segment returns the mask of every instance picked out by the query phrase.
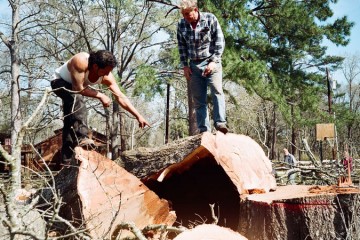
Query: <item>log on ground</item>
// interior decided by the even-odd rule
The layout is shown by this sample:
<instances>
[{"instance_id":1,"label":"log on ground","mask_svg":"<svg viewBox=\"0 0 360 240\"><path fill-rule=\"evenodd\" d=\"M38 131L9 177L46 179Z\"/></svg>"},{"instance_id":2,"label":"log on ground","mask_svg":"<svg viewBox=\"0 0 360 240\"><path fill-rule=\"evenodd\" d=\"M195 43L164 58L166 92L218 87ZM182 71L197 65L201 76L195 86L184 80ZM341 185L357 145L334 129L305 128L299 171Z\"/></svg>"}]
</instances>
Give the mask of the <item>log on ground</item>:
<instances>
[{"instance_id":1,"label":"log on ground","mask_svg":"<svg viewBox=\"0 0 360 240\"><path fill-rule=\"evenodd\" d=\"M152 224L160 224L171 225L175 222L176 216L174 212L171 212L167 201L158 197L154 192L150 190L137 178L119 166L114 162L94 151L87 151L79 147L75 148L76 158L81 161L77 183L78 192L82 205L82 210L87 228L89 228L91 236L96 239L111 238L115 239L118 234L117 224L124 222L129 222L134 223L140 229ZM130 234L124 232L121 236L123 237Z\"/></svg>"},{"instance_id":2,"label":"log on ground","mask_svg":"<svg viewBox=\"0 0 360 240\"><path fill-rule=\"evenodd\" d=\"M119 165L123 167L128 171L136 176L141 179L156 173L160 170L170 165L181 161L188 155L200 146L202 141L202 135L200 134L198 135L192 136L178 140L168 144L157 147L151 148L147 148L143 147L132 150L126 151L121 154L121 158L117 159L116 161Z\"/></svg>"},{"instance_id":3,"label":"log on ground","mask_svg":"<svg viewBox=\"0 0 360 240\"><path fill-rule=\"evenodd\" d=\"M245 193L254 192L268 192L272 189L276 189L276 182L272 172L271 163L260 146L253 140L247 136L234 134L223 134L217 131L216 135L209 133L202 134L197 145L191 145L195 148L180 161L170 165L163 169L159 169L158 172L142 179L145 184L162 198L169 200L177 215L177 223L187 227L191 227L200 223L212 223L213 219L209 204L215 204L214 209L216 215L219 216L219 225L231 228L236 230L238 225L239 213L240 195ZM153 167L150 172L154 172ZM161 158L157 161L162 161Z\"/></svg>"},{"instance_id":4,"label":"log on ground","mask_svg":"<svg viewBox=\"0 0 360 240\"><path fill-rule=\"evenodd\" d=\"M135 236L127 230L122 230L118 225L122 223L131 223L140 229L151 224L162 224L171 226L176 221L176 214L170 209L167 201L158 197L155 193L148 188L136 177L122 168L113 161L101 155L95 151L89 151L77 146L75 149L75 158L78 162L78 165L65 168L55 177L56 189L64 200L64 204L61 210L60 214L65 218L81 229L87 229L88 234L94 239L117 239L118 234L121 238L128 237ZM46 197L51 202L51 198Z\"/></svg>"}]
</instances>

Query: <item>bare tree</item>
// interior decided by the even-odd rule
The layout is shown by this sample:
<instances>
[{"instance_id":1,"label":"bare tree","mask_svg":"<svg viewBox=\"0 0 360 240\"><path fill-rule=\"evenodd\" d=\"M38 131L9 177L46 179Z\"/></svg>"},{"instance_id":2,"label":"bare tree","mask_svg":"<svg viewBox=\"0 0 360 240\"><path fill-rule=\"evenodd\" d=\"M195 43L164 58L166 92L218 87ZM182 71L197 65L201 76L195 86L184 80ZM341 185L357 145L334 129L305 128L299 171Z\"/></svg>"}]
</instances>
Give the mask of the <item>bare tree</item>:
<instances>
[{"instance_id":1,"label":"bare tree","mask_svg":"<svg viewBox=\"0 0 360 240\"><path fill-rule=\"evenodd\" d=\"M20 131L21 123L22 119L20 107L20 91L19 87L20 69L19 41L20 21L20 0L8 0L12 10L12 31L10 36L6 36L3 32L0 32L0 37L3 43L6 45L10 52L11 64L11 128L11 145L15 146L18 140L17 137ZM16 148L12 148L11 151L14 159L10 163L10 167L14 175L12 177L12 183L14 187L19 188L21 184L21 149Z\"/></svg>"},{"instance_id":2,"label":"bare tree","mask_svg":"<svg viewBox=\"0 0 360 240\"><path fill-rule=\"evenodd\" d=\"M99 0L90 2L82 1L64 1L68 7L65 9L59 4L53 4L49 1L46 5L47 11L42 12L42 22L47 24L42 24L36 42L42 45L42 51L53 54L56 61L66 61L71 55L80 51L90 51L98 49L106 49L114 53L118 58L117 76L119 84L123 90L130 90L136 82L136 76L139 70L139 66L147 65L151 65L156 68L156 63L159 59L158 53L163 45L169 41L162 32L174 24L171 19L164 19L158 13L162 10L152 4L146 4L141 1L130 2L108 1L103 1ZM117 103L114 102L113 108L104 110L100 104L91 104L95 112L105 116L106 120L107 132L110 137L110 148L112 152L112 158L116 158L120 151L127 149L131 133L131 125L128 116L123 113ZM106 91L106 89L98 89L101 91Z\"/></svg>"},{"instance_id":3,"label":"bare tree","mask_svg":"<svg viewBox=\"0 0 360 240\"><path fill-rule=\"evenodd\" d=\"M347 84L347 88L346 95L348 98L349 105L349 109L350 113L354 113L358 111L360 106L359 96L360 92L360 88L359 84L360 84L359 78L360 74L360 57L357 55L348 55L345 59L342 65L342 72L344 77L345 77ZM352 139L353 135L353 128L354 122L349 122L347 126L347 137L348 139Z\"/></svg>"}]
</instances>

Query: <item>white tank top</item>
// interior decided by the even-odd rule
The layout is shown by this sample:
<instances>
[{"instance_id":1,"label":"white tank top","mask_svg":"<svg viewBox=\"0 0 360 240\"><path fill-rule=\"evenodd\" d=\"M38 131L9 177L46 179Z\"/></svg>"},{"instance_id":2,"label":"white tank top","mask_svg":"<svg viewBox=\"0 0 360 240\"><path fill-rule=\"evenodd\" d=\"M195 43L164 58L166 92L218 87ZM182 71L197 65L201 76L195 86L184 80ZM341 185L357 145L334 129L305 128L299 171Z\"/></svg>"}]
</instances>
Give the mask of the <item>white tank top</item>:
<instances>
[{"instance_id":1,"label":"white tank top","mask_svg":"<svg viewBox=\"0 0 360 240\"><path fill-rule=\"evenodd\" d=\"M54 73L52 78L55 79L60 79L60 78L66 81L67 82L72 84L72 80L70 72L67 67L67 65L70 60L69 60L66 62L61 66L55 70L55 73ZM85 74L85 79L84 84L85 86L99 84L103 79L103 77L99 77L95 82L90 82L88 78L89 73L88 69Z\"/></svg>"}]
</instances>

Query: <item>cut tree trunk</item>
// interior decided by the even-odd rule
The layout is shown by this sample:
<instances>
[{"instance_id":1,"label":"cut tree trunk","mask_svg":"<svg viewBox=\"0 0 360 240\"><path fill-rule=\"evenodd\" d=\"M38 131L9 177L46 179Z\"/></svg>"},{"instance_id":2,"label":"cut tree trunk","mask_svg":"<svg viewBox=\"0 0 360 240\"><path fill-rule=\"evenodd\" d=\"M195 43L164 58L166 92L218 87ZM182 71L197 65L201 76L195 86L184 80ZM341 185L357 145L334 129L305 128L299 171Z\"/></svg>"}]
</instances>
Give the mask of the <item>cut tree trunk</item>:
<instances>
[{"instance_id":1,"label":"cut tree trunk","mask_svg":"<svg viewBox=\"0 0 360 240\"><path fill-rule=\"evenodd\" d=\"M60 194L63 199L64 205L61 210L60 214L66 219L74 223L76 227L84 228L88 229L89 235L94 239L115 239L117 235L121 234L121 238L135 235L125 230L120 231L119 223L133 223L140 229L146 226L154 224L160 224L171 225L176 221L176 216L174 212L170 210L169 205L167 201L158 197L154 192L150 190L137 178L116 164L116 163L94 151L87 151L80 147L75 147L75 157L79 162L78 166L65 168L55 177L56 189ZM44 198L51 200L51 195Z\"/></svg>"},{"instance_id":2,"label":"cut tree trunk","mask_svg":"<svg viewBox=\"0 0 360 240\"><path fill-rule=\"evenodd\" d=\"M135 150L127 151L122 154L122 159L118 161L126 170L145 181L150 178L156 178L160 182L175 173L180 173L188 169L197 162L205 158L214 159L223 169L237 188L239 193L247 193L254 190L267 192L272 189L276 189L276 182L272 172L272 166L270 161L266 156L263 150L254 140L247 136L234 134L229 133L225 135L218 131L215 135L208 132L191 137L186 138L157 148L142 148Z\"/></svg>"},{"instance_id":3,"label":"cut tree trunk","mask_svg":"<svg viewBox=\"0 0 360 240\"><path fill-rule=\"evenodd\" d=\"M115 160L117 163L128 171L136 176L141 179L156 173L170 165L181 161L188 155L200 146L202 141L202 134L197 135L181 139L180 140L163 145L157 148L140 148L123 152L120 159Z\"/></svg>"},{"instance_id":4,"label":"cut tree trunk","mask_svg":"<svg viewBox=\"0 0 360 240\"><path fill-rule=\"evenodd\" d=\"M23 234L17 234L15 238L12 233L16 231L19 233L31 233L40 239L44 239L46 235L46 224L41 215L36 209L34 209L29 205L30 201L30 197L31 193L23 189L15 191L17 192L16 197L14 202L10 199L5 200L6 197L0 191L0 217L1 221L0 228L0 240L7 240L12 239L21 240L25 240L29 239L29 235ZM15 222L19 225L17 226L10 225ZM10 214L12 214L15 219L10 219Z\"/></svg>"},{"instance_id":5,"label":"cut tree trunk","mask_svg":"<svg viewBox=\"0 0 360 240\"><path fill-rule=\"evenodd\" d=\"M212 223L212 217L209 204L215 204L215 214L219 216L219 224L237 230L239 215L240 194L252 192L268 192L276 187L275 179L272 173L271 163L260 146L248 136L217 132L216 135L209 133L205 133L191 137L155 149L141 149L123 153L123 162L126 169L141 178L144 183L161 197L170 201L178 216L177 222L187 227L191 227L200 223Z\"/></svg>"},{"instance_id":6,"label":"cut tree trunk","mask_svg":"<svg viewBox=\"0 0 360 240\"><path fill-rule=\"evenodd\" d=\"M64 169L56 178L57 187L67 203L64 208L74 216L79 213L79 225L83 223L97 240L101 236L114 237L117 233L119 221L133 221L140 229L148 224L161 223L169 225L174 224L175 216L169 206L176 211L177 219L176 224L188 227L216 222L220 225L237 231L250 240L260 239L265 240L289 239L293 240L316 239L351 239L360 239L359 232L360 212L359 189L349 186L345 187L327 186L289 186L277 187L272 171L271 163L260 146L252 139L243 135L217 133L205 133L191 137L156 148L145 148L124 152L121 162L126 169L138 177L142 182L110 160L94 152L76 148L76 157L81 163L79 168Z\"/></svg>"},{"instance_id":7,"label":"cut tree trunk","mask_svg":"<svg viewBox=\"0 0 360 240\"><path fill-rule=\"evenodd\" d=\"M131 171L145 173L138 176L143 176L147 173L155 173L142 178L143 182L161 197L170 201L177 215L177 221L186 227L190 227L203 223L212 223L213 219L209 204L215 203L215 214L218 218L219 225L228 227L239 232L250 240L260 239L265 240L289 239L293 240L316 239L344 239L355 232L354 224L359 230L359 215L360 203L358 199L358 189L332 186L324 187L300 186L290 186L276 187L271 171L271 164L258 144L247 136L232 134L224 135L218 132L214 135L207 133L187 139L193 141L187 145L185 138L180 142L175 142L170 146L131 152L132 158L124 158L125 166L132 166ZM354 239L360 239L359 232ZM137 156L140 160L132 161Z\"/></svg>"},{"instance_id":8,"label":"cut tree trunk","mask_svg":"<svg viewBox=\"0 0 360 240\"><path fill-rule=\"evenodd\" d=\"M292 185L279 187L276 191L268 193L243 196L243 200L240 204L239 224L238 231L250 240L280 240L287 239L292 240L329 239L359 239L360 235L359 228L360 213L359 188L346 188L334 186L316 186Z\"/></svg>"}]
</instances>

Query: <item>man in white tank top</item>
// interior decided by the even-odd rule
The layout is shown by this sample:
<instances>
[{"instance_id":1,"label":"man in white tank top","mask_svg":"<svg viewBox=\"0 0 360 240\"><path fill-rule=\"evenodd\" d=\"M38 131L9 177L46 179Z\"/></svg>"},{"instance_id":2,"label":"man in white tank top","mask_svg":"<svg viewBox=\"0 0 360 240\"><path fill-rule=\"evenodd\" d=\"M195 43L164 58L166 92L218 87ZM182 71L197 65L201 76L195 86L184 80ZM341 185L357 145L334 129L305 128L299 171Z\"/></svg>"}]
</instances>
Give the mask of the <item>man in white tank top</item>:
<instances>
[{"instance_id":1,"label":"man in white tank top","mask_svg":"<svg viewBox=\"0 0 360 240\"><path fill-rule=\"evenodd\" d=\"M84 96L100 99L104 107L110 107L111 100L108 96L92 88L89 88L90 85L101 84L107 86L120 106L133 115L139 121L139 127L143 128L150 125L136 109L125 95L120 90L111 72L116 65L116 60L111 52L104 50L98 50L100 51L88 53L82 52L75 55L63 65L55 70L55 73L51 82L51 86L57 96L61 98L63 102L64 120L62 144L62 155L64 164L69 164L73 157L73 147L80 145L94 145L94 142L88 138L89 130L87 126L87 110L85 104Z\"/></svg>"}]
</instances>

